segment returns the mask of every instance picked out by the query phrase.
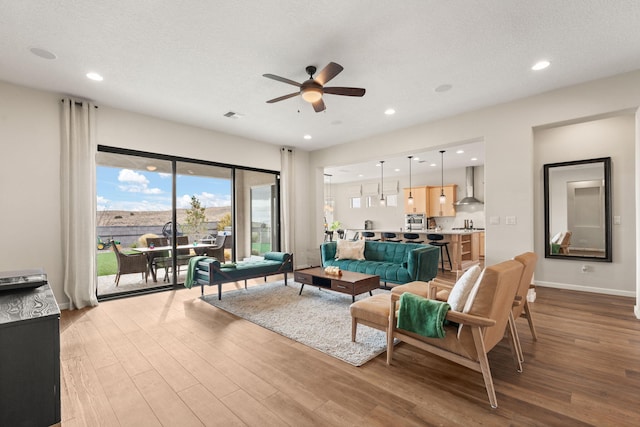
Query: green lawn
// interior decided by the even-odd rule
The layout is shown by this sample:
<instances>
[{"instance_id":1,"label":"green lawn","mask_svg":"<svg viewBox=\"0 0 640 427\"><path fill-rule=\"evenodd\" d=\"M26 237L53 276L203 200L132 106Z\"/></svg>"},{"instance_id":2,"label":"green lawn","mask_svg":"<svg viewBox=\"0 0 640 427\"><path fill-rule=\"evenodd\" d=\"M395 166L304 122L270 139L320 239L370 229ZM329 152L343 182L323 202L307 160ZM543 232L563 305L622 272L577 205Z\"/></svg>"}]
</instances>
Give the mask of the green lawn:
<instances>
[{"instance_id":1,"label":"green lawn","mask_svg":"<svg viewBox=\"0 0 640 427\"><path fill-rule=\"evenodd\" d=\"M97 276L115 275L117 272L117 263L115 255L116 254L111 251L107 252L99 253L97 255Z\"/></svg>"}]
</instances>

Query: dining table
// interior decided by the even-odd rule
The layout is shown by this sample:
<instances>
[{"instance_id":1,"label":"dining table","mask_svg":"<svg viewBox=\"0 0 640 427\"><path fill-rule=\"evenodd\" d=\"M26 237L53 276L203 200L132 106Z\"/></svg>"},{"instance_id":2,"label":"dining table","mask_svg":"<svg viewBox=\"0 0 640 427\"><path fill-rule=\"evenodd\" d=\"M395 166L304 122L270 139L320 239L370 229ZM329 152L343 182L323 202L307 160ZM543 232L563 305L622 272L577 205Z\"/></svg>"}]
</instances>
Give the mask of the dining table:
<instances>
[{"instance_id":1,"label":"dining table","mask_svg":"<svg viewBox=\"0 0 640 427\"><path fill-rule=\"evenodd\" d=\"M172 251L174 248L170 244L165 246L158 246L140 247L132 248L135 252L143 253L147 256L148 268L151 273L154 282L157 282L156 271L154 270L152 265L154 257L151 255L154 253L164 251ZM176 250L193 250L194 256L199 255L205 255L207 247L208 248L216 246L211 243L204 243L194 242L194 243L178 245L176 246Z\"/></svg>"}]
</instances>

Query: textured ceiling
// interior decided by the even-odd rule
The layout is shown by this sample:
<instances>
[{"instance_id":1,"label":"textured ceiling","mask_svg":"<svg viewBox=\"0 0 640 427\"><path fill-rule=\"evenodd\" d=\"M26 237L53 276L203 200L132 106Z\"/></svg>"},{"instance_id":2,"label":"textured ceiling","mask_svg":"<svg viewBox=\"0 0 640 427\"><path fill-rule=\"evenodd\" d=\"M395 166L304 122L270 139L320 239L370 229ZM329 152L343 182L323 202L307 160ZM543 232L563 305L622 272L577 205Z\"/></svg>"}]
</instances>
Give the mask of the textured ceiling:
<instances>
[{"instance_id":1,"label":"textured ceiling","mask_svg":"<svg viewBox=\"0 0 640 427\"><path fill-rule=\"evenodd\" d=\"M640 68L640 0L508 0L464 1L460 0L346 1L183 1L173 0L99 1L77 0L0 0L0 80L89 99L97 103L275 144L313 150L566 86ZM267 72L301 82L307 78L304 69L308 65L324 66L332 60L345 68L329 85L364 87L368 93L362 98L325 95L326 112L317 113L298 97L267 105L266 100L292 92L295 87L261 77ZM551 67L541 72L531 72L532 63L544 58L551 61ZM45 49L58 56L53 60L44 59L29 52L34 47ZM84 77L91 70L105 76L99 84ZM435 88L446 83L453 86L448 92L435 92ZM223 116L231 110L244 117L232 119ZM382 114L390 106L398 112L392 116ZM311 140L302 139L305 134L313 135Z\"/></svg>"}]
</instances>

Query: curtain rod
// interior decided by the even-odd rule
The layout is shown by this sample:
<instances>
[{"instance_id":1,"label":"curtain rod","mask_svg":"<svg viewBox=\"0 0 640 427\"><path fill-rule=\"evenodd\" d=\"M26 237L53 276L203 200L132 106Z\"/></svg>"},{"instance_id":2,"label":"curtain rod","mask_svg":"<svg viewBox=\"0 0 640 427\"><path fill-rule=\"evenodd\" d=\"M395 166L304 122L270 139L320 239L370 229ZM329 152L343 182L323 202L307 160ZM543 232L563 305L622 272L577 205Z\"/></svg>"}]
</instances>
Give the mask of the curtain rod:
<instances>
[{"instance_id":1,"label":"curtain rod","mask_svg":"<svg viewBox=\"0 0 640 427\"><path fill-rule=\"evenodd\" d=\"M82 106L83 101L73 101L76 106ZM94 105L94 108L96 109L100 108L96 105ZM61 99L61 102L64 102L64 99ZM89 102L88 100L87 102Z\"/></svg>"}]
</instances>

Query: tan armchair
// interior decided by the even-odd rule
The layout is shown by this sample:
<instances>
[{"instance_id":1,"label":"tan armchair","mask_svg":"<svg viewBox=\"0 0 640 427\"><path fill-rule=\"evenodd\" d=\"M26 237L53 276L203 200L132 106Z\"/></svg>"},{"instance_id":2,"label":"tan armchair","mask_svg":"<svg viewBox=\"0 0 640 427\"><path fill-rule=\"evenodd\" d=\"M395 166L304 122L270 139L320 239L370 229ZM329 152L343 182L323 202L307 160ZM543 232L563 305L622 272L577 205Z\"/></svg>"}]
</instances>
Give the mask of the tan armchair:
<instances>
[{"instance_id":1,"label":"tan armchair","mask_svg":"<svg viewBox=\"0 0 640 427\"><path fill-rule=\"evenodd\" d=\"M387 363L391 365L395 338L474 370L482 373L490 403L493 408L498 407L487 354L504 336L524 267L519 261L510 260L486 268L480 282L470 297L463 312L449 310L445 319L460 325L445 325L445 338L428 338L397 328L396 304L401 296L391 293L390 305L389 328L387 334ZM514 360L517 370L521 372L521 365L518 356L514 351Z\"/></svg>"},{"instance_id":2,"label":"tan armchair","mask_svg":"<svg viewBox=\"0 0 640 427\"><path fill-rule=\"evenodd\" d=\"M538 256L532 252L527 252L515 257L514 260L522 263L524 267L520 282L512 310L512 316L510 320L512 331L515 341L516 347L520 361L523 362L524 360L522 349L516 327L515 320L522 316L527 319L533 339L537 341L537 337L529 304L526 298L528 292L532 286L532 280Z\"/></svg>"}]
</instances>

